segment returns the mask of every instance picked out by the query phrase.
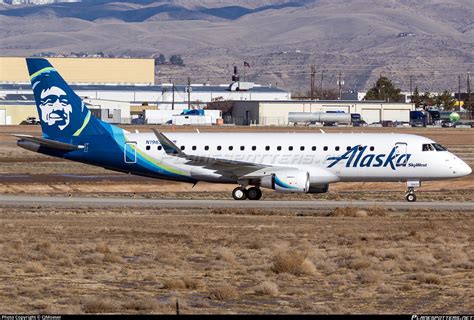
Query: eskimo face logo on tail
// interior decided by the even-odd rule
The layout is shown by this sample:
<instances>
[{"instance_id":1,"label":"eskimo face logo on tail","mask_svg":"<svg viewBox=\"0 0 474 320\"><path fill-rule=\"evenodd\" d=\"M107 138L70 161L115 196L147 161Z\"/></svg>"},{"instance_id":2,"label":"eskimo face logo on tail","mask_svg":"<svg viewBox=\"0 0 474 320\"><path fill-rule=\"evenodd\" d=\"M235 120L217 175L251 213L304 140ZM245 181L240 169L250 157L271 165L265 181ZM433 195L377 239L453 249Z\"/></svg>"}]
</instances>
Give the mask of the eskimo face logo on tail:
<instances>
[{"instance_id":1,"label":"eskimo face logo on tail","mask_svg":"<svg viewBox=\"0 0 474 320\"><path fill-rule=\"evenodd\" d=\"M41 101L39 105L41 112L41 120L45 123L50 126L56 126L60 130L62 130L68 126L70 122L72 111L72 106L69 101L68 97L65 91L60 88L56 86L52 86L49 88L47 88L41 91L40 96Z\"/></svg>"},{"instance_id":2,"label":"eskimo face logo on tail","mask_svg":"<svg viewBox=\"0 0 474 320\"><path fill-rule=\"evenodd\" d=\"M342 155L338 157L329 157L327 160L333 161L327 166L330 168L334 166L338 163L342 161L346 161L345 167L389 167L393 170L396 170L397 167L405 167L407 164L412 154L404 153L397 153L397 147L393 147L389 154L376 154L366 153L367 146L355 146L346 152Z\"/></svg>"}]
</instances>

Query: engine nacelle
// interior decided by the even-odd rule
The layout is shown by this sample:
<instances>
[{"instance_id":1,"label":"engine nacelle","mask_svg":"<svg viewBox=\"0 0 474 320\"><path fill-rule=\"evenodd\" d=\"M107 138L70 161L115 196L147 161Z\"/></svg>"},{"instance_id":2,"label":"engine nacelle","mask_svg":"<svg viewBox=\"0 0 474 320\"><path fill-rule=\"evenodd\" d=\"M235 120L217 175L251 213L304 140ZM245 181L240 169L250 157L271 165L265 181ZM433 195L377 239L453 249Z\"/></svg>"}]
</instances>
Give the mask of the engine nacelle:
<instances>
[{"instance_id":1,"label":"engine nacelle","mask_svg":"<svg viewBox=\"0 0 474 320\"><path fill-rule=\"evenodd\" d=\"M286 171L281 171L273 174L269 176L266 176L261 179L260 185L265 188L273 189L279 192L300 193L308 193L310 186L310 176L307 171L293 170Z\"/></svg>"},{"instance_id":2,"label":"engine nacelle","mask_svg":"<svg viewBox=\"0 0 474 320\"><path fill-rule=\"evenodd\" d=\"M308 193L313 193L315 194L324 193L328 192L329 188L329 184L327 184L313 185L315 184L311 185L310 186Z\"/></svg>"}]
</instances>

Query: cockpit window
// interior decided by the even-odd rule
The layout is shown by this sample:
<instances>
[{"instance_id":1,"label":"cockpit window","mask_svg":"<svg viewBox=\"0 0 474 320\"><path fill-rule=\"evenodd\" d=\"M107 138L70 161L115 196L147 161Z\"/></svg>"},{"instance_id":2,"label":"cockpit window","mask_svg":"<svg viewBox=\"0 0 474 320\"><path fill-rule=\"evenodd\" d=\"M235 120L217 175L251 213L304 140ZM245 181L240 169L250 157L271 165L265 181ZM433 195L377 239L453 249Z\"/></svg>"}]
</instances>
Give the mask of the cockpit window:
<instances>
[{"instance_id":1,"label":"cockpit window","mask_svg":"<svg viewBox=\"0 0 474 320\"><path fill-rule=\"evenodd\" d=\"M430 144L423 144L422 147L422 151L433 151L435 150L433 146Z\"/></svg>"},{"instance_id":2,"label":"cockpit window","mask_svg":"<svg viewBox=\"0 0 474 320\"><path fill-rule=\"evenodd\" d=\"M433 147L434 147L436 151L447 151L447 149L443 146L441 144L433 143Z\"/></svg>"}]
</instances>

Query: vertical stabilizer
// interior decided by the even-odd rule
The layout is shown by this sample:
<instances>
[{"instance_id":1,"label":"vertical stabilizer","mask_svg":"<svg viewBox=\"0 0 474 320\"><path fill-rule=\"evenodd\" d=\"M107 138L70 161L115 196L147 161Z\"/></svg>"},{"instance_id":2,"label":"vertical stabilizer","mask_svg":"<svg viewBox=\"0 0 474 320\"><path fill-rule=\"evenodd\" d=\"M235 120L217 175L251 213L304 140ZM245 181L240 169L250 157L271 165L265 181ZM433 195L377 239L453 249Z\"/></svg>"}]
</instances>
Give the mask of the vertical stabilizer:
<instances>
[{"instance_id":1,"label":"vertical stabilizer","mask_svg":"<svg viewBox=\"0 0 474 320\"><path fill-rule=\"evenodd\" d=\"M51 139L70 138L79 136L87 131L87 134L97 134L103 132L103 128L100 124L101 121L92 116L90 110L86 107L81 99L70 87L48 60L41 58L27 58L26 60L39 117L44 137Z\"/></svg>"}]
</instances>

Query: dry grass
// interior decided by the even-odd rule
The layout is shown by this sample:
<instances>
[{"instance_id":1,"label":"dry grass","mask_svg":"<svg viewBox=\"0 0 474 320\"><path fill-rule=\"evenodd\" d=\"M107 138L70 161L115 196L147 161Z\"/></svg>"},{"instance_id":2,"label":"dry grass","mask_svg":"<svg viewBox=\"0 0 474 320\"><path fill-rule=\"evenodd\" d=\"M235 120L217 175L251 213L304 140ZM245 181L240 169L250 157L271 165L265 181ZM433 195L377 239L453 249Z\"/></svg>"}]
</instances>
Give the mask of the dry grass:
<instances>
[{"instance_id":1,"label":"dry grass","mask_svg":"<svg viewBox=\"0 0 474 320\"><path fill-rule=\"evenodd\" d=\"M27 262L24 270L27 273L45 273L46 271L46 270L42 264L38 262Z\"/></svg>"},{"instance_id":2,"label":"dry grass","mask_svg":"<svg viewBox=\"0 0 474 320\"><path fill-rule=\"evenodd\" d=\"M156 300L151 298L147 298L143 299L135 298L123 304L123 309L137 312L142 313L149 313L160 310L160 307Z\"/></svg>"},{"instance_id":3,"label":"dry grass","mask_svg":"<svg viewBox=\"0 0 474 320\"><path fill-rule=\"evenodd\" d=\"M237 299L239 295L237 291L232 285L228 284L224 284L213 288L209 293L209 298L212 300L217 300L224 301Z\"/></svg>"},{"instance_id":4,"label":"dry grass","mask_svg":"<svg viewBox=\"0 0 474 320\"><path fill-rule=\"evenodd\" d=\"M10 313L172 313L176 312L175 299L179 299L181 313L384 313L389 312L406 313L438 311L443 313L471 311L473 303L466 277L472 270L472 236L474 228L472 213L450 212L395 212L357 214L350 208L347 215L328 217L317 213L299 216L292 212L278 211L277 215L215 215L206 210L144 209L84 209L68 210L44 208L20 209L2 209L0 203L0 263L1 289L0 310Z\"/></svg>"},{"instance_id":5,"label":"dry grass","mask_svg":"<svg viewBox=\"0 0 474 320\"><path fill-rule=\"evenodd\" d=\"M414 275L409 277L409 279L411 279L419 281L420 283L429 284L438 285L442 283L442 279L439 275L432 273L418 273Z\"/></svg>"},{"instance_id":6,"label":"dry grass","mask_svg":"<svg viewBox=\"0 0 474 320\"><path fill-rule=\"evenodd\" d=\"M99 242L96 244L95 251L104 254L109 253L111 252L109 247L107 243L105 242Z\"/></svg>"},{"instance_id":7,"label":"dry grass","mask_svg":"<svg viewBox=\"0 0 474 320\"><path fill-rule=\"evenodd\" d=\"M103 313L112 313L116 312L120 310L120 308L119 304L115 301L111 299L99 297L94 297L96 298L87 298L83 303L82 308L85 313L90 313L94 314Z\"/></svg>"},{"instance_id":8,"label":"dry grass","mask_svg":"<svg viewBox=\"0 0 474 320\"><path fill-rule=\"evenodd\" d=\"M163 281L163 288L168 289L182 289L186 288L186 286L183 280L179 279L167 279Z\"/></svg>"},{"instance_id":9,"label":"dry grass","mask_svg":"<svg viewBox=\"0 0 474 320\"><path fill-rule=\"evenodd\" d=\"M285 249L286 250L281 250L274 255L273 259L273 263L272 270L276 273L289 273L295 275L302 275L304 274L311 275L315 273L316 269L314 265L311 261L307 259L307 253L303 251L299 250L295 250Z\"/></svg>"},{"instance_id":10,"label":"dry grass","mask_svg":"<svg viewBox=\"0 0 474 320\"><path fill-rule=\"evenodd\" d=\"M387 211L384 207L376 206L374 206L367 209L362 209L354 207L338 207L333 210L328 214L329 216L342 217L355 217L362 218L378 216L385 216Z\"/></svg>"},{"instance_id":11,"label":"dry grass","mask_svg":"<svg viewBox=\"0 0 474 320\"><path fill-rule=\"evenodd\" d=\"M255 294L260 295L271 296L273 297L278 296L279 292L277 284L273 282L269 281L264 281L264 282L257 286L254 291L255 291Z\"/></svg>"},{"instance_id":12,"label":"dry grass","mask_svg":"<svg viewBox=\"0 0 474 320\"><path fill-rule=\"evenodd\" d=\"M218 259L220 259L227 262L227 263L234 264L236 263L236 258L234 253L228 248L223 247L218 249Z\"/></svg>"}]
</instances>

